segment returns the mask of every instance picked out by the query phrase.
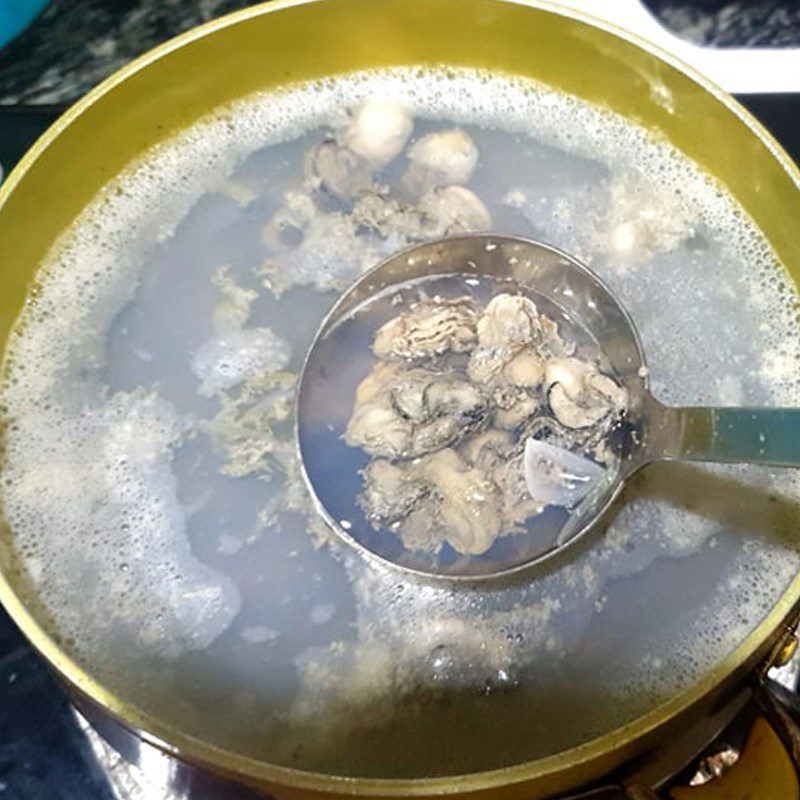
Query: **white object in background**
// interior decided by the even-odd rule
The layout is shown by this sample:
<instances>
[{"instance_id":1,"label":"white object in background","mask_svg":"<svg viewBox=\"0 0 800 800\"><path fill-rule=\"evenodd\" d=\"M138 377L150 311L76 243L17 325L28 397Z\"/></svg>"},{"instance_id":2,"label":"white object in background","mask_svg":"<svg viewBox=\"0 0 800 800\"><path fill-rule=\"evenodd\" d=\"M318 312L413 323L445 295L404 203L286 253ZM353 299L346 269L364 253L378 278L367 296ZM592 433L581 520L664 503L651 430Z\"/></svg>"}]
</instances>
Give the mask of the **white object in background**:
<instances>
[{"instance_id":1,"label":"white object in background","mask_svg":"<svg viewBox=\"0 0 800 800\"><path fill-rule=\"evenodd\" d=\"M781 48L739 47L712 48L695 45L680 38L663 27L640 0L557 0L558 5L568 7L637 35L681 59L729 93L748 94L781 93L800 92L800 48L794 47Z\"/></svg>"}]
</instances>

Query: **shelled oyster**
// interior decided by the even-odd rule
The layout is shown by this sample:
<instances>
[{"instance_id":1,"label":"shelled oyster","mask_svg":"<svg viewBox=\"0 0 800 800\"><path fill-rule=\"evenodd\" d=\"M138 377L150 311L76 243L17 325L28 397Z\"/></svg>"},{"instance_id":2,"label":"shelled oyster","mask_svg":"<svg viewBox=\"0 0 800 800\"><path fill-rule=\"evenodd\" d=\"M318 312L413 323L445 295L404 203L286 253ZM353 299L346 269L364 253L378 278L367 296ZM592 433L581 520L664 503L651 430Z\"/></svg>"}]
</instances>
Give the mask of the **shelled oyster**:
<instances>
[{"instance_id":1,"label":"shelled oyster","mask_svg":"<svg viewBox=\"0 0 800 800\"><path fill-rule=\"evenodd\" d=\"M627 392L609 377L599 372L594 365L574 358L552 359L547 365L545 377L548 403L558 421L568 428L586 428L596 425L609 418L615 418L625 411L627 400Z\"/></svg>"},{"instance_id":2,"label":"shelled oyster","mask_svg":"<svg viewBox=\"0 0 800 800\"><path fill-rule=\"evenodd\" d=\"M420 459L394 464L384 461L372 461L365 472L365 491L361 497L362 506L370 519L395 529L406 547L437 552L445 542L461 553L478 554L486 551L502 531L502 496L497 486L482 470L471 465L454 449L446 448Z\"/></svg>"},{"instance_id":3,"label":"shelled oyster","mask_svg":"<svg viewBox=\"0 0 800 800\"><path fill-rule=\"evenodd\" d=\"M407 368L400 364L381 363L357 388L356 404L345 434L347 444L359 447L372 456L395 458L416 458L454 444L485 425L489 411L489 401L482 389L461 376L420 368Z\"/></svg>"},{"instance_id":4,"label":"shelled oyster","mask_svg":"<svg viewBox=\"0 0 800 800\"><path fill-rule=\"evenodd\" d=\"M458 127L431 132L413 141L414 122L406 105L383 97L368 97L346 113L326 131L324 139L313 144L305 152L303 178L285 188L281 205L271 213L261 230L267 255L259 270L264 286L277 297L295 285L311 286L323 292L345 287L353 278L390 254L418 242L454 234L489 230L493 220L483 200L466 185L479 163L479 150L470 136ZM409 163L399 183L387 172L404 153Z\"/></svg>"},{"instance_id":5,"label":"shelled oyster","mask_svg":"<svg viewBox=\"0 0 800 800\"><path fill-rule=\"evenodd\" d=\"M465 131L456 128L447 130L433 132L422 137L408 148L408 157L409 165L403 177L403 182L412 192L437 186L460 185L466 184L472 176L478 163L479 155L477 147L471 137Z\"/></svg>"},{"instance_id":6,"label":"shelled oyster","mask_svg":"<svg viewBox=\"0 0 800 800\"><path fill-rule=\"evenodd\" d=\"M413 130L413 122L407 108L401 103L386 98L375 97L367 99L349 113L346 124L317 146L311 148L306 155L306 186L310 189L321 189L341 198L352 198L372 188L374 172L389 163L401 153Z\"/></svg>"},{"instance_id":7,"label":"shelled oyster","mask_svg":"<svg viewBox=\"0 0 800 800\"><path fill-rule=\"evenodd\" d=\"M599 368L598 355L579 352L576 332L541 312L530 297L505 291L496 295L484 306L471 295L423 297L377 328L372 348L377 364L357 388L353 411L345 435L346 442L373 457L362 473L363 490L358 500L367 520L377 530L392 530L408 549L438 553L445 544L460 554L475 555L488 551L499 537L519 532L549 504L569 509L604 476L612 458L604 439L627 411L627 391Z\"/></svg>"},{"instance_id":8,"label":"shelled oyster","mask_svg":"<svg viewBox=\"0 0 800 800\"><path fill-rule=\"evenodd\" d=\"M456 353L470 352L476 341L478 314L477 306L469 296L449 300L438 298L431 300L422 300L411 305L409 311L399 315L382 326L376 333L372 351L381 360L407 360L437 356L449 351Z\"/></svg>"}]
</instances>

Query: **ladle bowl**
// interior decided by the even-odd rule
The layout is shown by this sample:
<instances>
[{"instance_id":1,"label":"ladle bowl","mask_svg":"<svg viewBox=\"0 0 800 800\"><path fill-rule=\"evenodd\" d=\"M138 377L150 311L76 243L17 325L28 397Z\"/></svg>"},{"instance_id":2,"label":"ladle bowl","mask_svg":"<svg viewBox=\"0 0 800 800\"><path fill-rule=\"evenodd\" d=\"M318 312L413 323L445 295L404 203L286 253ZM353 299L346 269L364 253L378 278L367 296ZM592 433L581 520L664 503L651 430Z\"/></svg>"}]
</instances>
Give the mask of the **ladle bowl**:
<instances>
[{"instance_id":1,"label":"ladle bowl","mask_svg":"<svg viewBox=\"0 0 800 800\"><path fill-rule=\"evenodd\" d=\"M309 349L300 379L297 403L297 440L304 479L321 516L336 534L360 550L414 572L454 579L474 580L501 576L549 560L596 528L628 479L645 465L660 460L749 463L777 466L800 466L800 408L750 408L670 407L659 402L649 391L647 362L634 321L615 295L591 269L572 256L552 246L525 238L487 234L472 234L431 241L397 253L369 271L344 292L325 317ZM557 536L542 547L541 538L528 532L500 538L486 553L478 556L442 558L407 550L391 532L379 537L366 526L343 518L340 489L325 476L359 470L357 465L330 463L336 456L319 447L316 420L337 395L330 387L343 365L328 345L330 334L374 297L423 279L456 275L489 279L512 292L530 290L551 300L592 334L614 376L629 393L626 413L610 433L609 445L619 459L609 479L601 482L575 506Z\"/></svg>"}]
</instances>

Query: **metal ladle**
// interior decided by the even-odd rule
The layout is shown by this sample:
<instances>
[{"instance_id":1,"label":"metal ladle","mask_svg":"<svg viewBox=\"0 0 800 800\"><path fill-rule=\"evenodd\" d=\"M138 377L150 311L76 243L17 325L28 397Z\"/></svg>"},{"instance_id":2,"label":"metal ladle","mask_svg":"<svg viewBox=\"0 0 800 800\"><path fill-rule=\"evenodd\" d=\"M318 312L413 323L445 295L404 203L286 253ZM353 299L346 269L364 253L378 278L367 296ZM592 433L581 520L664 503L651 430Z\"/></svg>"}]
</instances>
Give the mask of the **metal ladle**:
<instances>
[{"instance_id":1,"label":"metal ladle","mask_svg":"<svg viewBox=\"0 0 800 800\"><path fill-rule=\"evenodd\" d=\"M675 407L663 406L649 391L646 363L639 336L631 317L608 288L590 269L571 256L549 245L516 237L482 234L461 236L425 243L391 257L365 274L341 296L323 321L304 363L298 394L298 444L304 477L319 511L334 531L354 546L415 572L471 580L509 573L551 557L592 530L632 475L650 462L668 460L745 463L800 467L800 409ZM328 346L332 332L374 296L417 280L456 274L469 278L489 277L512 291L528 288L551 299L592 333L617 379L628 391L628 407L624 418L612 433L612 447L620 458L614 474L568 513L570 518L558 536L542 545L540 531L500 537L487 552L478 556L420 553L404 548L395 534L375 532L359 515L352 482L346 476L358 474L360 464L348 462L332 439L321 447L318 421L341 394L334 385L347 364ZM342 431L328 423L328 433L340 440ZM352 410L352 392L349 408L337 410L344 420Z\"/></svg>"}]
</instances>

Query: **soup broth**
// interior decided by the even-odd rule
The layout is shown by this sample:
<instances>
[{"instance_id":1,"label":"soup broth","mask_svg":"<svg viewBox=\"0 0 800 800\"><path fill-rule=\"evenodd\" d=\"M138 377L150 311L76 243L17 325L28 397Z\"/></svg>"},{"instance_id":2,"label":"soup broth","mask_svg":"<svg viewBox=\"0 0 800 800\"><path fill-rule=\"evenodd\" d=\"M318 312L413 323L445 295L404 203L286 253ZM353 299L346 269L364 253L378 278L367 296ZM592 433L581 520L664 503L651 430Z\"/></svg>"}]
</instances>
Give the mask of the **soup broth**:
<instances>
[{"instance_id":1,"label":"soup broth","mask_svg":"<svg viewBox=\"0 0 800 800\"><path fill-rule=\"evenodd\" d=\"M340 291L376 261L425 236L478 228L539 238L584 259L617 293L639 327L657 398L681 404L799 404L800 347L795 290L765 239L726 190L670 145L627 119L527 80L479 71L407 69L349 75L244 99L160 146L107 187L53 248L7 347L2 388L5 428L2 499L18 583L48 630L114 693L173 726L216 744L269 762L342 775L414 777L475 772L552 754L630 721L707 674L768 613L799 569L797 481L792 474L751 467L654 466L635 478L605 527L542 572L480 587L421 581L362 556L334 538L311 502L300 474L294 438L296 382L309 342ZM376 98L392 125L379 153L367 151L352 131L367 98ZM411 150L428 134L453 132L461 158L444 165ZM411 168L450 169L443 179ZM352 185L337 183L342 158ZM442 197L442 180L460 189Z\"/></svg>"}]
</instances>

